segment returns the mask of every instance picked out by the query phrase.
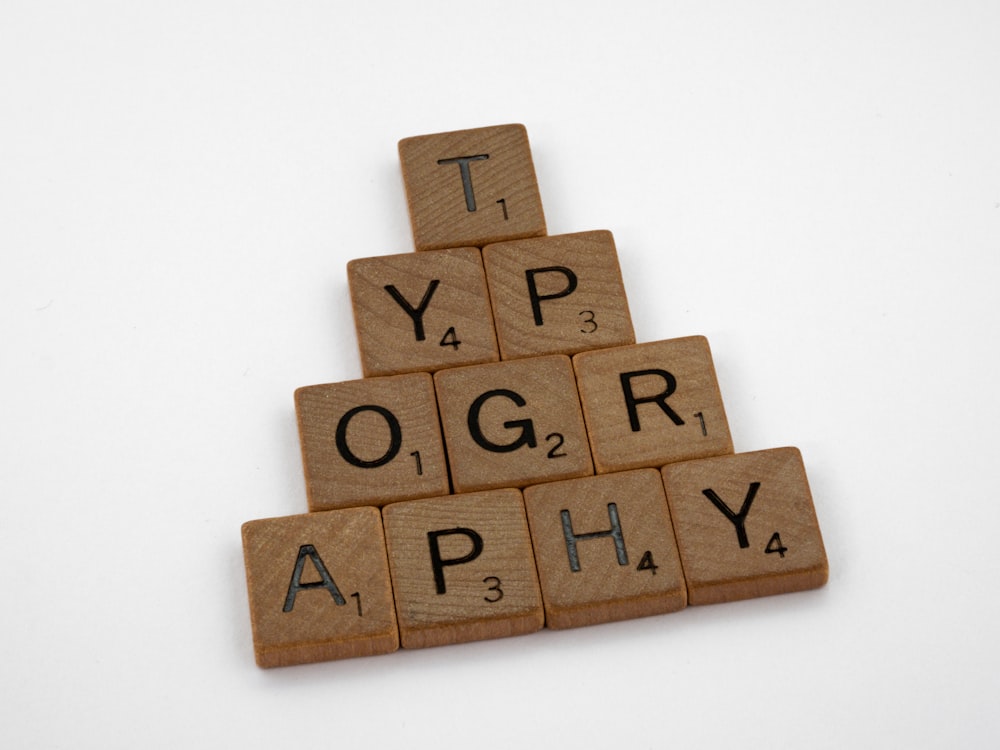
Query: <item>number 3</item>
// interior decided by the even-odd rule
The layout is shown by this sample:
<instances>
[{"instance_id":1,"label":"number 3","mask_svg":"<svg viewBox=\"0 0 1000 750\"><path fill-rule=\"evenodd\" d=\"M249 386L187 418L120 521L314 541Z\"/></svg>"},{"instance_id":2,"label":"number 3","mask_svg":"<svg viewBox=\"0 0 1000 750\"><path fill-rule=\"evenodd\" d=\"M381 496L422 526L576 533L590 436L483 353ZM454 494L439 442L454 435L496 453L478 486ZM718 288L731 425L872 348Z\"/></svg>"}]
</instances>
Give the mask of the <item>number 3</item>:
<instances>
[{"instance_id":1,"label":"number 3","mask_svg":"<svg viewBox=\"0 0 1000 750\"><path fill-rule=\"evenodd\" d=\"M580 332L588 334L596 331L599 327L595 319L595 313L591 310L584 310L577 314L580 316L589 316L584 318L582 322L590 328L580 328Z\"/></svg>"},{"instance_id":2,"label":"number 3","mask_svg":"<svg viewBox=\"0 0 1000 750\"><path fill-rule=\"evenodd\" d=\"M484 597L485 602L494 603L499 601L503 598L504 594L503 590L500 588L501 584L501 580L497 577L493 576L489 576L483 579L483 583L493 582L487 591L495 592L496 596L492 598L489 596Z\"/></svg>"}]
</instances>

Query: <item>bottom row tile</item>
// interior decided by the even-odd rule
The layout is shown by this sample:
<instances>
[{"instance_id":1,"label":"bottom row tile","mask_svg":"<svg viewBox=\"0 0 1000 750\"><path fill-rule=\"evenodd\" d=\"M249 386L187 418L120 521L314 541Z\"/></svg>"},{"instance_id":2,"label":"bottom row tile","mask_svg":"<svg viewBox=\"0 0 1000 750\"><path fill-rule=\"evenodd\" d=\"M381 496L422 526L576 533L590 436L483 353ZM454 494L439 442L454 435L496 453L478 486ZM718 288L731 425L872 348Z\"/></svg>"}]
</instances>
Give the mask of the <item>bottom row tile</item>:
<instances>
[{"instance_id":1,"label":"bottom row tile","mask_svg":"<svg viewBox=\"0 0 1000 750\"><path fill-rule=\"evenodd\" d=\"M819 587L827 580L827 561L802 460L792 447L676 463L663 467L559 481L518 489L503 489L394 503L383 508L365 507L251 521L242 528L255 654L259 666L271 667L392 652L399 647L418 648L530 633L543 627L568 628L676 611L690 604L723 602Z\"/></svg>"}]
</instances>

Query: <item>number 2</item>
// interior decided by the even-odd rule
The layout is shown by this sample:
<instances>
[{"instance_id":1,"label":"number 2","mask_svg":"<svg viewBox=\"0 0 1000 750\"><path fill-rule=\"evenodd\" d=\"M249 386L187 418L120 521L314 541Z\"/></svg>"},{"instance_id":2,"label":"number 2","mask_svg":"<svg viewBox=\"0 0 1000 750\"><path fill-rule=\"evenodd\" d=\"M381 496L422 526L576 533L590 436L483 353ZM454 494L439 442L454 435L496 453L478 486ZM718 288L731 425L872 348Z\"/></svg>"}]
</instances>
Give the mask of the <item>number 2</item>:
<instances>
[{"instance_id":1,"label":"number 2","mask_svg":"<svg viewBox=\"0 0 1000 750\"><path fill-rule=\"evenodd\" d=\"M564 436L560 433L551 433L544 439L548 442L555 438L555 444L550 449L547 454L547 458L552 458L565 457L567 454L563 451L558 450L563 446L564 440Z\"/></svg>"}]
</instances>

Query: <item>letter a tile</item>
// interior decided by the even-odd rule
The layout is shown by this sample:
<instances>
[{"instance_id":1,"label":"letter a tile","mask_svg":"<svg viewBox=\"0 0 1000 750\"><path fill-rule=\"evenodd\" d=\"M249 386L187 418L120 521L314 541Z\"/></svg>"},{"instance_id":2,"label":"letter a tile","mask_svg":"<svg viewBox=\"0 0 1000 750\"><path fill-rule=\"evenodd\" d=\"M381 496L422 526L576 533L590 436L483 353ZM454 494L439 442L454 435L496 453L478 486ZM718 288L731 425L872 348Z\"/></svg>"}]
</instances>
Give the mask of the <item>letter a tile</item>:
<instances>
[{"instance_id":1,"label":"letter a tile","mask_svg":"<svg viewBox=\"0 0 1000 750\"><path fill-rule=\"evenodd\" d=\"M399 142L399 153L415 244L417 251L468 246L481 247L489 243L524 237L541 236L547 232L526 130L523 125L511 124L406 138Z\"/></svg>"},{"instance_id":2,"label":"letter a tile","mask_svg":"<svg viewBox=\"0 0 1000 750\"><path fill-rule=\"evenodd\" d=\"M483 256L497 328L501 358L510 359L548 354L571 354L586 350L633 344L635 337L613 237L610 231L599 230L492 244L484 248Z\"/></svg>"},{"instance_id":3,"label":"letter a tile","mask_svg":"<svg viewBox=\"0 0 1000 750\"><path fill-rule=\"evenodd\" d=\"M303 387L295 391L295 399L309 507L313 511L369 505L382 505L389 502L449 493L449 481L431 376L426 373L407 374Z\"/></svg>"},{"instance_id":4,"label":"letter a tile","mask_svg":"<svg viewBox=\"0 0 1000 750\"><path fill-rule=\"evenodd\" d=\"M418 648L532 633L542 628L544 616L521 493L513 488L479 493L411 501L389 505L382 509L402 646L406 648Z\"/></svg>"},{"instance_id":5,"label":"letter a tile","mask_svg":"<svg viewBox=\"0 0 1000 750\"><path fill-rule=\"evenodd\" d=\"M548 626L556 630L676 611L686 606L686 590L660 475L654 469L639 470L549 483L526 488L524 494Z\"/></svg>"},{"instance_id":6,"label":"letter a tile","mask_svg":"<svg viewBox=\"0 0 1000 750\"><path fill-rule=\"evenodd\" d=\"M421 371L431 371L456 366L498 361L499 355L480 250L473 247L357 259L348 263L348 275L363 370L366 377Z\"/></svg>"},{"instance_id":7,"label":"letter a tile","mask_svg":"<svg viewBox=\"0 0 1000 750\"><path fill-rule=\"evenodd\" d=\"M688 588L690 604L706 604L751 598L821 587L827 580L829 567L802 459L798 449L789 447L678 463L663 467L662 474Z\"/></svg>"},{"instance_id":8,"label":"letter a tile","mask_svg":"<svg viewBox=\"0 0 1000 750\"><path fill-rule=\"evenodd\" d=\"M374 508L354 509L259 520L244 523L242 532L255 655L260 667L274 667L387 653L397 650L399 641L380 512Z\"/></svg>"},{"instance_id":9,"label":"letter a tile","mask_svg":"<svg viewBox=\"0 0 1000 750\"><path fill-rule=\"evenodd\" d=\"M733 445L708 343L703 336L682 338L580 353L573 360L597 474L645 467L658 468L666 463L732 453Z\"/></svg>"}]
</instances>

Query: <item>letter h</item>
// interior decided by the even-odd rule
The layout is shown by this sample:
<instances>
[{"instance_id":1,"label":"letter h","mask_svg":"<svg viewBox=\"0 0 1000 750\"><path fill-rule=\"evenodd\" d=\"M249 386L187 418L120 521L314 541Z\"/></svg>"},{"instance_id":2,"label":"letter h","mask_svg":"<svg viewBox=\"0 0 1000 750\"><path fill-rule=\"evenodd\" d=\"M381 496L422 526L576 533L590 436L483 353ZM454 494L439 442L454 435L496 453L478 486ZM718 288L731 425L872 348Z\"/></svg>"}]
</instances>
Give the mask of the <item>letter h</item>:
<instances>
[{"instance_id":1,"label":"letter h","mask_svg":"<svg viewBox=\"0 0 1000 750\"><path fill-rule=\"evenodd\" d=\"M615 547L618 564L624 566L629 564L616 503L609 503L607 507L611 525L610 529L603 531L575 534L572 527L570 512L565 509L560 512L564 536L566 544L571 572L577 572L581 570L577 546L577 541L609 536L613 538Z\"/></svg>"}]
</instances>

